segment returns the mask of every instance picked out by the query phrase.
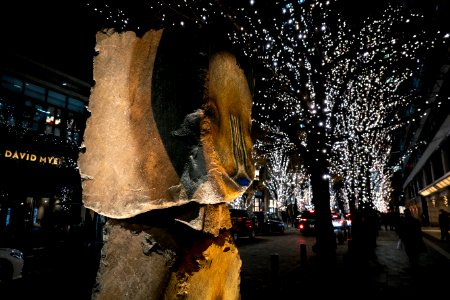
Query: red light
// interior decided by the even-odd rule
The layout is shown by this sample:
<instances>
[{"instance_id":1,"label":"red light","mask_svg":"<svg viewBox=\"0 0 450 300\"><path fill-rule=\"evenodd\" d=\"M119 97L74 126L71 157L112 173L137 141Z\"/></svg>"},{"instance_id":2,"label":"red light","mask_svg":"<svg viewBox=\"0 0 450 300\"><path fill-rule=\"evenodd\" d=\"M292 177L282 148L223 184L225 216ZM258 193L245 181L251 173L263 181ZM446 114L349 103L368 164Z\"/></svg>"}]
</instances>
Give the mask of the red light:
<instances>
[{"instance_id":1,"label":"red light","mask_svg":"<svg viewBox=\"0 0 450 300\"><path fill-rule=\"evenodd\" d=\"M299 226L300 229L303 229L304 227L303 223L302 225L301 223Z\"/></svg>"}]
</instances>

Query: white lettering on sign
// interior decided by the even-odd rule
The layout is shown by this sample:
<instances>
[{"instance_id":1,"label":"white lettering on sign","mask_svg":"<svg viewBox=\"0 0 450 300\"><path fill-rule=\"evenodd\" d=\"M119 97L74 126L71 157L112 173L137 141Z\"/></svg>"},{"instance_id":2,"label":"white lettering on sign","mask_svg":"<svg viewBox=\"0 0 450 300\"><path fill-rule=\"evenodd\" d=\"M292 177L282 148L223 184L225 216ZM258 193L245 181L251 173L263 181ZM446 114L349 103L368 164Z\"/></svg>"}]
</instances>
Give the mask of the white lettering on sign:
<instances>
[{"instance_id":1,"label":"white lettering on sign","mask_svg":"<svg viewBox=\"0 0 450 300\"><path fill-rule=\"evenodd\" d=\"M47 156L32 154L26 152L22 152L9 150L5 150L4 157L7 158L12 159L29 161L42 163L47 164L58 165L61 163L61 159L57 157L51 156Z\"/></svg>"}]
</instances>

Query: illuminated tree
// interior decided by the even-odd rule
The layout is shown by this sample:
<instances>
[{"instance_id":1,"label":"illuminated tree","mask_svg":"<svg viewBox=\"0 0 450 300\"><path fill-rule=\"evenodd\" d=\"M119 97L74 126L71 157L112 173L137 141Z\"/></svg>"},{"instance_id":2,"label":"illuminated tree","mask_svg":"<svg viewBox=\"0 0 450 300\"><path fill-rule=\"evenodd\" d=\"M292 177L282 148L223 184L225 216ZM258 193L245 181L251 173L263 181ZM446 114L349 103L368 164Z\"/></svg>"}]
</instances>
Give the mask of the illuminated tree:
<instances>
[{"instance_id":1,"label":"illuminated tree","mask_svg":"<svg viewBox=\"0 0 450 300\"><path fill-rule=\"evenodd\" d=\"M423 107L422 99L410 91L411 83L418 77L427 50L434 46L438 36L425 28L426 21L422 15L407 10L400 6L383 6L361 22L344 18L346 11L340 10L339 1L302 1L296 2L286 1L282 3L281 14L266 24L257 17L247 22L255 29L244 34L236 33L234 42L245 48L247 55L257 58L264 66L256 86L254 120L266 133L264 140L281 138L296 146L311 177L314 204L320 218L318 224L318 252L322 248L330 250L334 242L329 217L330 197L336 201L336 194L351 210L363 203L384 211L390 198L392 169L388 166L393 134L412 116L405 113L413 107ZM333 191L332 187L339 186L329 178L342 178L341 191ZM244 47L250 44L258 44L254 40L264 41L257 47ZM422 114L418 109L416 115Z\"/></svg>"},{"instance_id":2,"label":"illuminated tree","mask_svg":"<svg viewBox=\"0 0 450 300\"><path fill-rule=\"evenodd\" d=\"M100 12L117 28L124 30L131 28L138 31L157 26L207 26L218 23L226 31L237 50L252 63L255 81L254 107L253 118L255 130L262 134L256 136L255 147L263 154L270 153L282 145L295 148L310 179L314 205L318 216L317 252L323 254L333 253L335 242L331 222L330 207L338 195L339 201L345 201L351 210L361 203L369 203L383 211L390 193L390 179L392 172L387 164L391 149L392 136L396 129L404 125L406 110L415 104L412 99L421 100L410 93L409 84L419 72L426 50L433 46L436 36L425 30L426 20L419 14L408 11L401 6L386 5L387 1L367 5L372 12L358 11L358 19L349 14L346 5L354 5L354 1L250 1L245 3L226 1L192 1L161 1L143 2L129 9L106 7ZM329 178L342 180L342 184L337 184ZM279 197L285 197L285 192L278 191ZM339 187L340 191L334 191L332 187Z\"/></svg>"},{"instance_id":3,"label":"illuminated tree","mask_svg":"<svg viewBox=\"0 0 450 300\"><path fill-rule=\"evenodd\" d=\"M267 165L268 169L268 177L265 183L270 193L271 199L275 200L279 209L286 210L290 204L291 205L298 205L297 201L296 200L305 192L303 191L308 185L308 179L306 171L300 166L293 164L289 156L289 153L284 149L278 149L269 153ZM300 208L297 206L295 210Z\"/></svg>"}]
</instances>

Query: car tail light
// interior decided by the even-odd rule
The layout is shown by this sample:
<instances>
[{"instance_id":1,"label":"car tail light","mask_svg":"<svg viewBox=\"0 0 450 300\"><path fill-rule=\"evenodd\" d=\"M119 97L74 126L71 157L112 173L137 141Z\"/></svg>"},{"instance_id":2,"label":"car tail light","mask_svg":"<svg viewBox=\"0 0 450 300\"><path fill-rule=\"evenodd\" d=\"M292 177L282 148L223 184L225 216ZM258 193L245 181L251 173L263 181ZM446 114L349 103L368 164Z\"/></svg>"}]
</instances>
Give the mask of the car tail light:
<instances>
[{"instance_id":1,"label":"car tail light","mask_svg":"<svg viewBox=\"0 0 450 300\"><path fill-rule=\"evenodd\" d=\"M303 229L304 227L303 223L302 225L301 223L299 226L300 229Z\"/></svg>"}]
</instances>

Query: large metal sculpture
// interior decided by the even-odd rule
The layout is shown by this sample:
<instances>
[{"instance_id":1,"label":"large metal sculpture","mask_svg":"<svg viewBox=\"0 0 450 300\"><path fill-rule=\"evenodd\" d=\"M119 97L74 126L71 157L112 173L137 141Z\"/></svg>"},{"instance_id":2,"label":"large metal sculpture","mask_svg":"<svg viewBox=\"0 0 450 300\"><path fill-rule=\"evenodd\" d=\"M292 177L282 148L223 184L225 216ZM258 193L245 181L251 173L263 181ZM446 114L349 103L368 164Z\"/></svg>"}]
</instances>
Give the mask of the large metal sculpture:
<instances>
[{"instance_id":1,"label":"large metal sculpture","mask_svg":"<svg viewBox=\"0 0 450 300\"><path fill-rule=\"evenodd\" d=\"M195 30L162 30L151 30L138 37L134 32L97 32L97 55L94 60L94 85L89 104L90 115L85 132L85 153L80 155L79 164L83 182L83 200L86 207L110 218L105 227L105 245L93 297L101 299L122 298L129 295L134 299L172 299L178 297L185 299L239 299L239 283L240 261L237 250L227 231L231 225L226 203L240 196L252 182L254 169L251 153L251 93L246 75L233 54L213 34Z\"/></svg>"}]
</instances>

